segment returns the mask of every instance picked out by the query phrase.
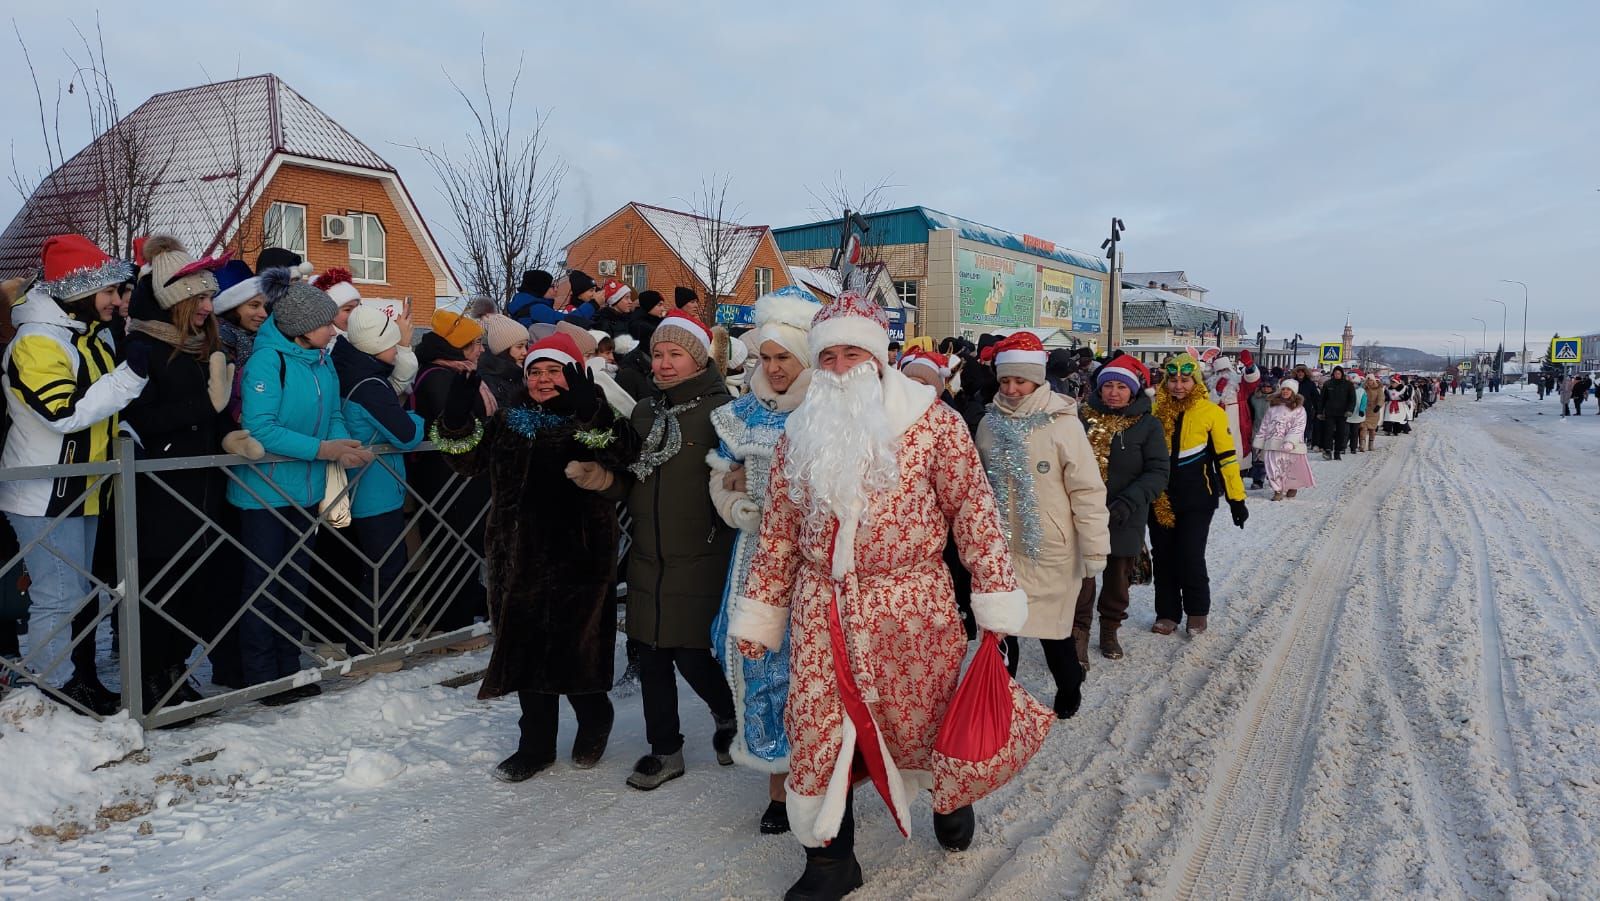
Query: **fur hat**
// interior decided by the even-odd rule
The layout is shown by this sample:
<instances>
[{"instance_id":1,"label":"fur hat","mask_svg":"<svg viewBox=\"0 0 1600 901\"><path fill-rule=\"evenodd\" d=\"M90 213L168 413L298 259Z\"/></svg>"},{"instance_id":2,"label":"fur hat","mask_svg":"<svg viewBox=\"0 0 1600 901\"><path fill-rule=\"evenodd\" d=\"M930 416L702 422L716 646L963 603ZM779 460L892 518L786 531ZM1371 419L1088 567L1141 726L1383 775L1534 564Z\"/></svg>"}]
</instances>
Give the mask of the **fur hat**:
<instances>
[{"instance_id":1,"label":"fur hat","mask_svg":"<svg viewBox=\"0 0 1600 901\"><path fill-rule=\"evenodd\" d=\"M1095 378L1097 389L1109 381L1117 381L1127 386L1132 393L1137 395L1148 385L1150 376L1149 370L1140 360L1130 355L1125 354L1109 361L1103 366Z\"/></svg>"},{"instance_id":2,"label":"fur hat","mask_svg":"<svg viewBox=\"0 0 1600 901\"><path fill-rule=\"evenodd\" d=\"M85 236L77 234L51 236L46 239L41 250L43 267L38 287L57 301L70 302L91 296L108 287L116 286L133 278L134 266L126 261L114 260Z\"/></svg>"},{"instance_id":3,"label":"fur hat","mask_svg":"<svg viewBox=\"0 0 1600 901\"><path fill-rule=\"evenodd\" d=\"M463 350L484 336L483 327L476 321L460 313L450 311L440 310L434 313L431 320L431 330L453 347Z\"/></svg>"},{"instance_id":4,"label":"fur hat","mask_svg":"<svg viewBox=\"0 0 1600 901\"><path fill-rule=\"evenodd\" d=\"M808 347L811 365L815 366L823 350L837 346L856 346L868 351L883 365L888 365L888 318L883 308L854 291L847 291L820 309L813 321L808 337Z\"/></svg>"},{"instance_id":5,"label":"fur hat","mask_svg":"<svg viewBox=\"0 0 1600 901\"><path fill-rule=\"evenodd\" d=\"M754 307L753 318L756 328L755 350L759 351L760 345L769 341L779 344L807 366L811 365L807 344L807 338L812 322L822 307L813 294L799 287L787 286L758 299Z\"/></svg>"},{"instance_id":6,"label":"fur hat","mask_svg":"<svg viewBox=\"0 0 1600 901\"><path fill-rule=\"evenodd\" d=\"M338 312L338 306L325 292L305 282L291 281L272 302L272 318L281 334L288 338L299 337L324 326L331 324ZM288 278L288 269L275 269L268 272L282 273L284 278Z\"/></svg>"},{"instance_id":7,"label":"fur hat","mask_svg":"<svg viewBox=\"0 0 1600 901\"><path fill-rule=\"evenodd\" d=\"M157 235L149 238L143 246L143 252L148 262L152 289L158 305L164 311L168 311L184 300L204 295L217 295L219 288L214 270L223 267L228 257L195 260L176 238L166 235Z\"/></svg>"},{"instance_id":8,"label":"fur hat","mask_svg":"<svg viewBox=\"0 0 1600 901\"><path fill-rule=\"evenodd\" d=\"M627 334L619 335L613 337L613 344L614 354L619 357L627 354L631 352L639 346L638 340L632 336Z\"/></svg>"},{"instance_id":9,"label":"fur hat","mask_svg":"<svg viewBox=\"0 0 1600 901\"><path fill-rule=\"evenodd\" d=\"M479 321L484 330L487 347L490 352L496 354L503 354L519 342L528 342L530 337L525 327L513 319L501 314L492 313L482 317Z\"/></svg>"},{"instance_id":10,"label":"fur hat","mask_svg":"<svg viewBox=\"0 0 1600 901\"><path fill-rule=\"evenodd\" d=\"M997 377L1013 377L1022 378L1037 385L1047 385L1046 368L1047 354L1039 338L1031 332L1019 331L996 343L994 356Z\"/></svg>"},{"instance_id":11,"label":"fur hat","mask_svg":"<svg viewBox=\"0 0 1600 901\"><path fill-rule=\"evenodd\" d=\"M705 367L709 360L712 347L711 337L705 326L692 316L679 310L674 310L660 321L652 336L650 344L652 349L661 342L673 343L681 348L692 357L699 367Z\"/></svg>"},{"instance_id":12,"label":"fur hat","mask_svg":"<svg viewBox=\"0 0 1600 901\"><path fill-rule=\"evenodd\" d=\"M383 311L374 307L360 306L350 312L348 320L346 337L355 348L369 355L377 355L399 344L401 339L399 327Z\"/></svg>"}]
</instances>

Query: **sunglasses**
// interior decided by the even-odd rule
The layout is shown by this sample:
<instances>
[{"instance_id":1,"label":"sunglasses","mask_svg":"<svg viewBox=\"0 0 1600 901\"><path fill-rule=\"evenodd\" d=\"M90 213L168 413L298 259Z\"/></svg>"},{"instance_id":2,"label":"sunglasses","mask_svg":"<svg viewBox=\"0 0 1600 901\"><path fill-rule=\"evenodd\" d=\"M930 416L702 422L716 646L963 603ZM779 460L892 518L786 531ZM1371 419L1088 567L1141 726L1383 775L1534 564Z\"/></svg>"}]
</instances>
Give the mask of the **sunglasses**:
<instances>
[{"instance_id":1,"label":"sunglasses","mask_svg":"<svg viewBox=\"0 0 1600 901\"><path fill-rule=\"evenodd\" d=\"M1175 363L1169 363L1165 365L1165 370L1168 375L1178 375L1193 376L1197 370L1196 364L1187 362L1181 364Z\"/></svg>"}]
</instances>

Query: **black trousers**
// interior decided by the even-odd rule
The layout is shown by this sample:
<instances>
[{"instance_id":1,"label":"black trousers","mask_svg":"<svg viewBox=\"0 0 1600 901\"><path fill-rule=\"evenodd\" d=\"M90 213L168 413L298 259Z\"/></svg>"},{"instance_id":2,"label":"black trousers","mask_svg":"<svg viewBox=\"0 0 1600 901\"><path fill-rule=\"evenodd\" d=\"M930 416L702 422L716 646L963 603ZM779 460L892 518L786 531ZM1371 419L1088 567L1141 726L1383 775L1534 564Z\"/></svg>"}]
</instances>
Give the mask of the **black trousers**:
<instances>
[{"instance_id":1,"label":"black trousers","mask_svg":"<svg viewBox=\"0 0 1600 901\"><path fill-rule=\"evenodd\" d=\"M685 742L680 730L677 686L674 668L705 703L718 720L734 719L735 709L731 691L722 670L708 648L658 648L630 639L629 643L638 653L639 673L647 736L653 755L668 755L678 752Z\"/></svg>"},{"instance_id":2,"label":"black trousers","mask_svg":"<svg viewBox=\"0 0 1600 901\"><path fill-rule=\"evenodd\" d=\"M562 695L519 690L518 698L522 713L519 723L520 736L518 749L553 760L555 758L559 725L559 701ZM614 716L614 709L608 695L604 693L565 695L575 714L580 729L598 727L609 724Z\"/></svg>"},{"instance_id":3,"label":"black trousers","mask_svg":"<svg viewBox=\"0 0 1600 901\"><path fill-rule=\"evenodd\" d=\"M1077 658L1075 641L1071 638L1057 640L1041 638L1040 643L1043 649L1046 662L1056 683L1058 690L1067 685L1080 685L1084 680L1085 674Z\"/></svg>"},{"instance_id":4,"label":"black trousers","mask_svg":"<svg viewBox=\"0 0 1600 901\"><path fill-rule=\"evenodd\" d=\"M1158 618L1180 622L1184 615L1199 616L1209 615L1211 600L1205 554L1214 508L1178 510L1173 527L1169 528L1160 525L1152 512L1149 522L1149 533L1153 565L1155 605Z\"/></svg>"}]
</instances>

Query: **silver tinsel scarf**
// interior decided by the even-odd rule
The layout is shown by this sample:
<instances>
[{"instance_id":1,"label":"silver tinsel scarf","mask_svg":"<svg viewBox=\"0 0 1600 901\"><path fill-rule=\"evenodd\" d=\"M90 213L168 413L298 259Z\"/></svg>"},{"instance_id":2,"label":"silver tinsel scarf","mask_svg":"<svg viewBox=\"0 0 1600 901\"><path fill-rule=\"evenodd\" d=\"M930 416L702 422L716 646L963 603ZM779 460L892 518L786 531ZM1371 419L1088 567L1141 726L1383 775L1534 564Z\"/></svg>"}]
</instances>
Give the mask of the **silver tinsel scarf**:
<instances>
[{"instance_id":1,"label":"silver tinsel scarf","mask_svg":"<svg viewBox=\"0 0 1600 901\"><path fill-rule=\"evenodd\" d=\"M683 404L665 407L659 410L653 421L639 458L627 468L636 478L642 481L682 449L682 437L678 417L698 406L703 398L697 398Z\"/></svg>"},{"instance_id":2,"label":"silver tinsel scarf","mask_svg":"<svg viewBox=\"0 0 1600 901\"><path fill-rule=\"evenodd\" d=\"M1021 542L1024 553L1031 559L1037 558L1041 547L1043 535L1038 508L1033 469L1027 445L1029 435L1036 429L1049 423L1052 417L1049 413L1038 413L1018 418L991 407L992 414L987 421L996 439L997 452L986 472L991 483L1003 531L1008 541L1013 539L1012 510L1021 524Z\"/></svg>"}]
</instances>

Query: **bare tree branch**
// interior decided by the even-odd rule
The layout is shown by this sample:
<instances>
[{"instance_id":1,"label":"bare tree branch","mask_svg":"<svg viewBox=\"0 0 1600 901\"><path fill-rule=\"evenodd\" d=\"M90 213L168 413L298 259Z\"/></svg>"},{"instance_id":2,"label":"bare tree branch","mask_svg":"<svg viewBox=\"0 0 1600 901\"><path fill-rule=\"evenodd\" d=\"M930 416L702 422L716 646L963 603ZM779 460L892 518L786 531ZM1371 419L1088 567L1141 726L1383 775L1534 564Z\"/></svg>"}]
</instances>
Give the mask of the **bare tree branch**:
<instances>
[{"instance_id":1,"label":"bare tree branch","mask_svg":"<svg viewBox=\"0 0 1600 901\"><path fill-rule=\"evenodd\" d=\"M742 215L742 208L736 204L730 205L728 197L732 176L715 174L702 178L699 192L685 203L695 218L694 224L698 259L690 261L690 281L704 280L710 296L703 305L709 318L723 294L729 294L740 273L733 270L734 252L741 240L744 229L737 221ZM695 263L704 266L703 275L697 275L692 268Z\"/></svg>"}]
</instances>

